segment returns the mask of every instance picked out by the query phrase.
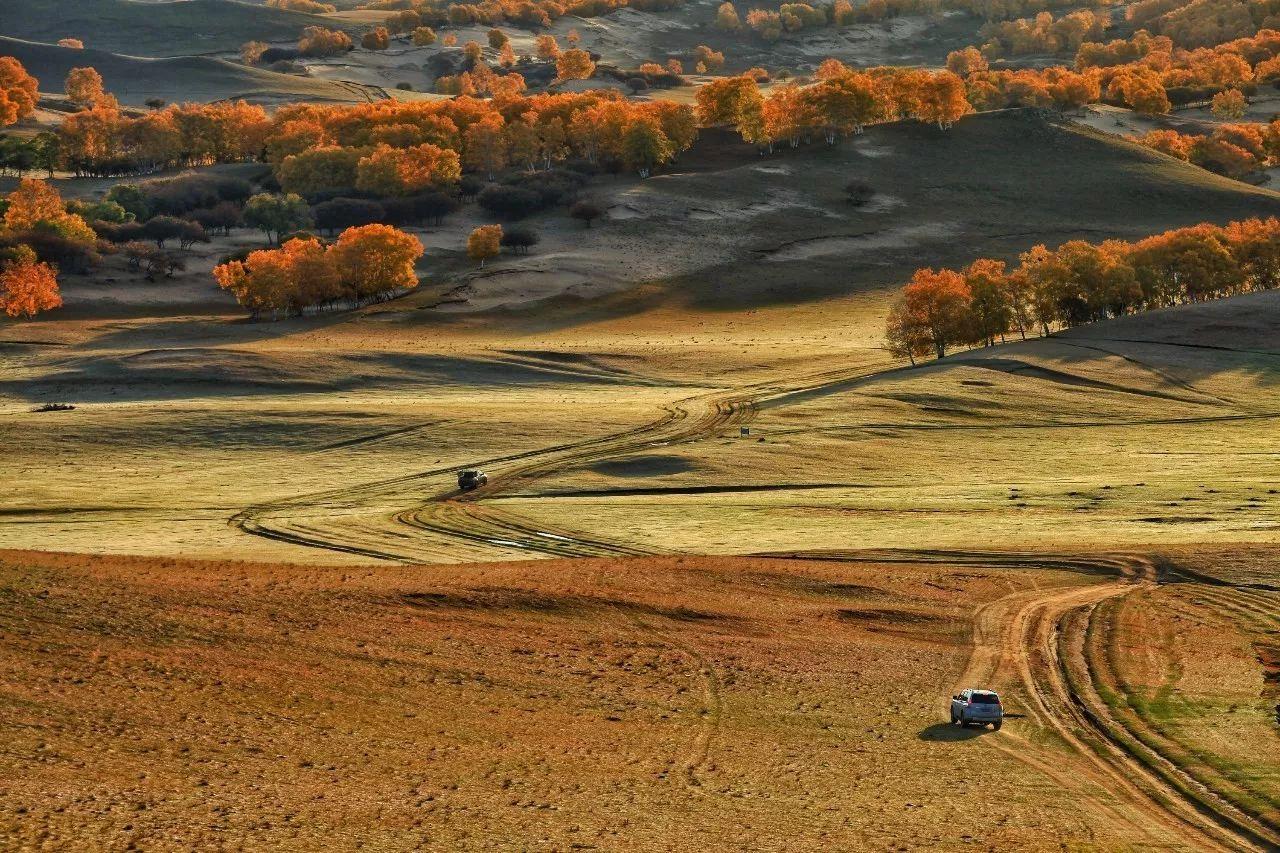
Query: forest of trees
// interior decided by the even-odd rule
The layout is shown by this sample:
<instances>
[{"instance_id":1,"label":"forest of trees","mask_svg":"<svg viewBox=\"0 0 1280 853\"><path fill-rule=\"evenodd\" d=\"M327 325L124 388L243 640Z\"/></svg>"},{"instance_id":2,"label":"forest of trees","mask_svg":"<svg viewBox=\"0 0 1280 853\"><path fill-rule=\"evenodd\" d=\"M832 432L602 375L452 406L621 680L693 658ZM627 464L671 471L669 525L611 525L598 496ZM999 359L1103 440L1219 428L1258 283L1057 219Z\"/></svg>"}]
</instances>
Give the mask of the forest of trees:
<instances>
[{"instance_id":1,"label":"forest of trees","mask_svg":"<svg viewBox=\"0 0 1280 853\"><path fill-rule=\"evenodd\" d=\"M1020 256L1017 268L1009 269L1004 261L980 258L961 270L918 269L890 310L885 338L893 354L911 359L932 354L940 358L957 346L989 345L1013 332L1025 338L1028 332L1046 334L1055 328L1076 326L1137 312L1280 287L1280 218L1238 221L1223 227L1207 224L1172 230L1134 242L1111 240L1098 244L1074 240L1051 250L1039 244Z\"/></svg>"}]
</instances>

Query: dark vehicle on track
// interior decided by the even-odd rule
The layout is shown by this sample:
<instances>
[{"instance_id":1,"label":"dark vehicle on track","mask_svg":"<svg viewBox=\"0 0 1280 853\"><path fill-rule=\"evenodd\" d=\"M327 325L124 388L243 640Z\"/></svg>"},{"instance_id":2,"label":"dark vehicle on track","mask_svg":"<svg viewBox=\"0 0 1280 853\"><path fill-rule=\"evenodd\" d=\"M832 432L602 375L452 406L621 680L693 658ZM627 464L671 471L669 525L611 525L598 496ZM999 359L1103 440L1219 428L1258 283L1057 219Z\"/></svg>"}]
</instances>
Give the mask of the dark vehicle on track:
<instances>
[{"instance_id":1,"label":"dark vehicle on track","mask_svg":"<svg viewBox=\"0 0 1280 853\"><path fill-rule=\"evenodd\" d=\"M488 483L488 476L481 471L477 470L466 470L459 473L458 478L458 486L459 490L464 491L472 490Z\"/></svg>"}]
</instances>

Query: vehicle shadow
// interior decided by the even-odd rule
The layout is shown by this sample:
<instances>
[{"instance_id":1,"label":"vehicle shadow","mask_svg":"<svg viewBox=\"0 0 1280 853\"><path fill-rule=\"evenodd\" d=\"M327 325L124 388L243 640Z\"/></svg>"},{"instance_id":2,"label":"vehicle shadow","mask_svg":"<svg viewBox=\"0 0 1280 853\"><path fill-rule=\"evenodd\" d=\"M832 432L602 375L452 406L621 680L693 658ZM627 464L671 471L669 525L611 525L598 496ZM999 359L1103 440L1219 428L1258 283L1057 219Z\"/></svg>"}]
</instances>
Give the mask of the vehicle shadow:
<instances>
[{"instance_id":1,"label":"vehicle shadow","mask_svg":"<svg viewBox=\"0 0 1280 853\"><path fill-rule=\"evenodd\" d=\"M992 732L987 726L964 727L944 722L940 722L922 729L918 734L919 739L927 741L952 742L970 740Z\"/></svg>"}]
</instances>

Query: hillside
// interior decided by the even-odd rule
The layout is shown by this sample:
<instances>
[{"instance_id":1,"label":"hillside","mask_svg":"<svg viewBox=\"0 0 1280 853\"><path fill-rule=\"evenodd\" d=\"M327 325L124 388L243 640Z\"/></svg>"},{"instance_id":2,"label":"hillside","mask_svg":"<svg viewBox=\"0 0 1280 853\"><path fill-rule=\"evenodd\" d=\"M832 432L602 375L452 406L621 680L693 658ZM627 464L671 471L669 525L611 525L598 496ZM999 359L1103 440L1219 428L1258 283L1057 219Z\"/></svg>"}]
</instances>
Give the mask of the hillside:
<instances>
[{"instance_id":1,"label":"hillside","mask_svg":"<svg viewBox=\"0 0 1280 853\"><path fill-rule=\"evenodd\" d=\"M520 306L521 301L572 294L562 311L516 312L507 321L539 328L547 322L575 322L580 312L626 314L669 301L708 311L798 304L901 285L919 266L964 265L976 255L1012 258L1040 242L1055 245L1071 239L1134 238L1187 224L1280 214L1280 193L1224 178L1044 112L1013 110L969 116L947 132L913 122L879 125L829 148L820 142L763 156L725 130L710 129L664 173L643 181L628 175L602 180L592 193L608 210L606 223L588 231L560 210L526 220L543 236L536 255L500 258L480 271L464 260L463 247L469 218L448 232L425 237L438 262L460 261L445 268L450 281L463 286L451 311ZM877 194L860 208L846 202L845 185L865 182Z\"/></svg>"},{"instance_id":2,"label":"hillside","mask_svg":"<svg viewBox=\"0 0 1280 853\"><path fill-rule=\"evenodd\" d=\"M139 2L135 0L77 0L71 3L54 0L0 0L0 35L31 41L54 43L64 37L80 38L89 48L137 56L168 57L236 51L245 41L294 41L304 26L329 23L323 17L274 9L233 0L170 0L166 2Z\"/></svg>"},{"instance_id":3,"label":"hillside","mask_svg":"<svg viewBox=\"0 0 1280 853\"><path fill-rule=\"evenodd\" d=\"M382 96L376 89L252 68L224 60L198 56L162 59L144 58L91 49L78 50L0 36L0 54L15 56L41 83L42 91L59 92L67 74L72 67L92 66L102 75L105 87L124 104L141 105L151 97L176 102L240 99L269 104L290 101L321 101L344 102L371 100Z\"/></svg>"}]
</instances>

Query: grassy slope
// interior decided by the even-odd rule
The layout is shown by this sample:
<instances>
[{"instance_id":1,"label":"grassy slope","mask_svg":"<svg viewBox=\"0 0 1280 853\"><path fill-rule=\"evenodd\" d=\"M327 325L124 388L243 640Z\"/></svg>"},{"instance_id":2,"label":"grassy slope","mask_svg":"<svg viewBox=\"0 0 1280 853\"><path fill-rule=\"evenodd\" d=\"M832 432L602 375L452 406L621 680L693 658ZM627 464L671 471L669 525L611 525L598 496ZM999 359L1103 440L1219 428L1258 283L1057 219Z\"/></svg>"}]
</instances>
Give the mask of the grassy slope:
<instances>
[{"instance_id":1,"label":"grassy slope","mask_svg":"<svg viewBox=\"0 0 1280 853\"><path fill-rule=\"evenodd\" d=\"M1068 572L904 564L809 563L768 560L567 561L455 567L370 567L357 570L0 552L0 669L6 688L0 698L0 832L25 847L43 837L71 848L122 848L128 843L306 849L364 844L380 849L625 848L680 850L730 849L748 838L766 849L951 848L966 842L1002 849L1035 849L1084 831L1090 807L999 748L1018 723L998 735L946 726L943 700L965 663L973 608L1018 588L1086 585L1097 578ZM1099 818L1087 833L1108 849L1128 847L1144 830ZM951 798L957 778L966 778L963 802Z\"/></svg>"},{"instance_id":2,"label":"grassy slope","mask_svg":"<svg viewBox=\"0 0 1280 853\"><path fill-rule=\"evenodd\" d=\"M71 67L90 65L102 74L106 88L123 103L137 105L155 96L173 102L199 101L203 102L242 98L252 101L272 103L287 100L318 101L351 101L364 99L361 88L247 67L223 60L206 57L188 57L168 59L148 59L91 49L77 50L0 36L0 54L16 56L41 83L43 91L58 91Z\"/></svg>"},{"instance_id":3,"label":"grassy slope","mask_svg":"<svg viewBox=\"0 0 1280 853\"><path fill-rule=\"evenodd\" d=\"M961 265L978 255L1010 258L1036 243L1056 244L1067 240L1141 236L1183 224L1280 214L1280 194L1232 181L1120 140L1022 110L968 117L946 133L915 122L873 127L860 137L831 149L816 145L755 162L743 146L736 146L736 164L709 145L706 154L709 171L674 180L689 196L714 199L732 195L750 203L772 187L789 186L814 208L781 211L752 221L749 253L694 281L700 307L723 308L745 300L790 301L903 281L920 265ZM842 185L853 180L868 183L889 199L865 213L842 203ZM759 167L776 165L790 169L788 176L768 175ZM899 238L922 225L934 233ZM876 237L897 238L898 245L882 246ZM703 165L697 151L686 165Z\"/></svg>"},{"instance_id":4,"label":"grassy slope","mask_svg":"<svg viewBox=\"0 0 1280 853\"><path fill-rule=\"evenodd\" d=\"M1011 259L1039 242L1054 245L1073 239L1133 238L1203 220L1222 222L1253 216L1280 215L1280 194L1218 176L1114 137L1028 110L969 116L947 132L913 122L877 126L832 148L819 142L762 156L727 131L709 130L664 173L647 180L603 178L593 193L610 210L607 222L586 232L559 209L528 220L544 239L531 257L500 258L480 272L462 260L460 233L456 252L436 253L437 279L472 281L481 296L497 287L535 289L554 279L586 282L576 292L593 300L566 300L559 310L513 312L504 322L538 329L636 313L666 302L711 312L771 307L780 309L898 286L920 266L961 266L982 255ZM860 209L846 204L843 186L852 180L871 184L879 195ZM418 321L435 322L429 314L413 312ZM663 284L626 293L639 284Z\"/></svg>"},{"instance_id":5,"label":"grassy slope","mask_svg":"<svg viewBox=\"0 0 1280 853\"><path fill-rule=\"evenodd\" d=\"M149 56L174 56L232 51L249 40L276 41L295 39L303 26L328 23L320 16L284 11L227 0L182 0L178 2L135 2L131 0L77 0L73 3L56 0L0 0L0 35L52 43L63 37L81 38L87 46L108 51Z\"/></svg>"}]
</instances>

